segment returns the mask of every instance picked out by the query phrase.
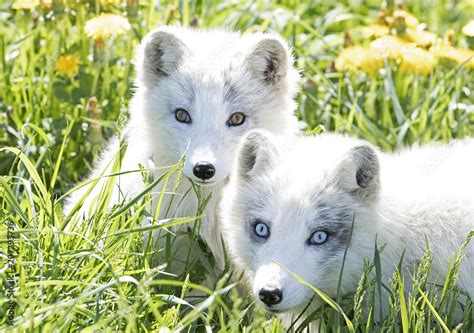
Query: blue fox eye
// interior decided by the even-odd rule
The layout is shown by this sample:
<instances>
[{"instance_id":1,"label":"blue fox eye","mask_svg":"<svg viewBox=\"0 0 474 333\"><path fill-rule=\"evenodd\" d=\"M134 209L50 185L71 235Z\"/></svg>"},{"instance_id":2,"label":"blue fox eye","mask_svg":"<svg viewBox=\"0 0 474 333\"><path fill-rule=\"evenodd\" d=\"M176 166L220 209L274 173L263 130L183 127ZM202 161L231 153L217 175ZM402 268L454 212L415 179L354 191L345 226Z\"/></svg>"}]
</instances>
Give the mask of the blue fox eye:
<instances>
[{"instance_id":1,"label":"blue fox eye","mask_svg":"<svg viewBox=\"0 0 474 333\"><path fill-rule=\"evenodd\" d=\"M175 110L175 119L179 122L188 124L191 123L191 118L189 114L186 110L180 108Z\"/></svg>"},{"instance_id":2,"label":"blue fox eye","mask_svg":"<svg viewBox=\"0 0 474 333\"><path fill-rule=\"evenodd\" d=\"M322 231L317 231L313 233L308 241L308 244L311 245L321 245L325 243L327 241L328 235L326 232Z\"/></svg>"},{"instance_id":3,"label":"blue fox eye","mask_svg":"<svg viewBox=\"0 0 474 333\"><path fill-rule=\"evenodd\" d=\"M270 233L269 227L264 223L263 222L259 222L254 225L254 232L257 237L265 239L269 237Z\"/></svg>"}]
</instances>

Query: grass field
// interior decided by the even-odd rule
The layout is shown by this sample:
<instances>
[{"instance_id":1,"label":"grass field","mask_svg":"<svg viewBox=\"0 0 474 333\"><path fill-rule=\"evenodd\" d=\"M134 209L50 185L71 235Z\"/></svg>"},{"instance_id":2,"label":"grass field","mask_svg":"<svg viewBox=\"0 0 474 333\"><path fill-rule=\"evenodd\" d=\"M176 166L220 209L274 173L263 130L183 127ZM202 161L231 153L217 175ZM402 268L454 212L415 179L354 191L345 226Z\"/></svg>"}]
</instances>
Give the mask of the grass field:
<instances>
[{"instance_id":1,"label":"grass field","mask_svg":"<svg viewBox=\"0 0 474 333\"><path fill-rule=\"evenodd\" d=\"M432 35L409 37L405 26L411 18L401 16L391 24L400 37L411 38L418 46L414 59L403 58L401 62L395 51L389 54L388 60L372 59L364 51L375 37L362 28L378 22L380 1L247 1L200 2L166 1L154 4L147 1L70 1L39 4L32 9L23 8L31 1L1 0L0 5L0 280L0 331L160 331L284 332L284 328L277 318L267 314L248 297L241 298L230 283L232 272L225 271L212 291L199 285L212 270L212 259L204 245L191 233L200 261L191 266L186 276L171 277L164 266L151 267L149 255L143 247L141 221L147 214L151 194L147 193L127 208L99 209L89 222L70 229L74 216L64 217L61 210L65 194L90 172L91 166L107 139L122 128L131 94L134 72L131 62L134 48L143 36L155 26L169 24L204 27L224 27L246 31L276 30L293 45L298 67L302 74L298 114L309 132L320 124L327 130L364 137L387 151L408 144L450 140L474 135L474 61L464 57L468 46L474 47L474 38L460 32L474 14L474 2L469 0L407 1L404 7L451 48L449 53L430 44ZM425 281L429 271L429 253L421 260L412 278L415 289L409 293L401 292L404 281L396 272L383 296L391 299L389 312L380 318L373 304L380 286L378 278L369 272L377 269L377 255L373 263L368 263L357 293L343 298L341 305L351 322L348 326L339 313L328 305L313 314L327 331L338 332L407 332L460 330L473 333L472 301L468 301L461 323L456 323L451 309L463 295L454 285L458 260L454 261L439 299ZM127 17L131 28L121 23L111 36L88 36L85 23L103 11ZM358 45L362 61L350 64L356 57L338 58L342 50L351 45ZM292 330L302 330L308 323L293 324ZM184 294L193 289L196 297L184 299ZM390 17L393 4L388 0L386 15Z\"/></svg>"}]
</instances>

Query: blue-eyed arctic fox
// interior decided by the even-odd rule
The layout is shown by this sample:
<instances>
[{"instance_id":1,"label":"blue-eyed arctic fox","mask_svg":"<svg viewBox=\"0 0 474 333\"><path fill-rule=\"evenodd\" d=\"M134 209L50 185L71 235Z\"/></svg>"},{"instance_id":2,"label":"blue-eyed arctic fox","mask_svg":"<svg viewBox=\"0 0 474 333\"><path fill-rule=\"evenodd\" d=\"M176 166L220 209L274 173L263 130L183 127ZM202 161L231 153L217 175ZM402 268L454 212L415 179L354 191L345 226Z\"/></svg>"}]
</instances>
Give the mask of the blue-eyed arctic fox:
<instances>
[{"instance_id":1,"label":"blue-eyed arctic fox","mask_svg":"<svg viewBox=\"0 0 474 333\"><path fill-rule=\"evenodd\" d=\"M170 185L160 207L169 207L172 196L167 193L174 191L180 197L171 202L170 217L196 216L198 209L198 199L191 189L191 181L200 186L205 198L212 192L212 197L206 207L201 223L200 234L211 249L219 265L223 263L222 241L219 225L216 221L216 209L222 187L229 175L239 140L250 130L258 128L282 135L297 131L297 121L294 113L296 106L294 99L297 89L298 73L293 65L293 57L287 44L277 34L255 33L243 34L219 30L205 31L174 27L161 27L146 34L136 53L136 90L130 106L130 120L124 132L128 147L122 160L121 171L137 170L140 164L148 167L151 158L157 170L153 175L157 178L164 173L162 167L174 165L186 154L183 172L185 176L177 190ZM111 204L134 197L144 189L142 174L135 172L120 176ZM96 178L118 152L118 140L114 139L106 150L92 175ZM95 201L102 187L100 182L88 197L81 209L83 215L88 216L94 211ZM87 190L87 186L72 195L65 210L70 211ZM154 189L155 201L163 189L159 187Z\"/></svg>"},{"instance_id":2,"label":"blue-eyed arctic fox","mask_svg":"<svg viewBox=\"0 0 474 333\"><path fill-rule=\"evenodd\" d=\"M299 313L315 294L290 274L287 269L332 297L336 295L344 252L349 241L340 295L354 293L361 277L365 259L373 260L375 239L380 247L385 245L380 256L385 284L398 265L403 252L405 268L412 267L415 261L422 258L428 241L433 261L431 283L443 284L450 260L456 254L474 226L474 139L445 144L435 144L391 154L383 153L367 142L334 134L323 134L316 137L297 137L282 141L263 131L253 131L243 139L229 184L224 191L220 211L225 244L237 268L246 274L255 297L266 309L275 313ZM461 264L458 284L470 297L474 297L474 256L472 241L465 250L465 257Z\"/></svg>"}]
</instances>

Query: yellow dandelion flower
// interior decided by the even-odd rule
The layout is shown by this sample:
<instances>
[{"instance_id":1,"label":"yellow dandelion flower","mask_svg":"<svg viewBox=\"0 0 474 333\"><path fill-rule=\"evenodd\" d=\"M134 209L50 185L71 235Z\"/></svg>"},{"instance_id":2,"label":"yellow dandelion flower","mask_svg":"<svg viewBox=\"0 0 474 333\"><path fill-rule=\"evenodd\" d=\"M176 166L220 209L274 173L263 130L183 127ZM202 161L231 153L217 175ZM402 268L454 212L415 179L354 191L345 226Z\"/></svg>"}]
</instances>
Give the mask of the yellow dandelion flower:
<instances>
[{"instance_id":1,"label":"yellow dandelion flower","mask_svg":"<svg viewBox=\"0 0 474 333\"><path fill-rule=\"evenodd\" d=\"M474 69L474 51L467 49L462 49L456 48L446 44L441 44L431 48L431 50L435 56L448 61L453 62L460 64L464 64L465 68Z\"/></svg>"},{"instance_id":2,"label":"yellow dandelion flower","mask_svg":"<svg viewBox=\"0 0 474 333\"><path fill-rule=\"evenodd\" d=\"M423 49L416 47L412 45L406 45L401 47L402 54L400 62L400 69L407 72L418 74L428 74L435 68L436 64L436 60L433 54Z\"/></svg>"},{"instance_id":3,"label":"yellow dandelion flower","mask_svg":"<svg viewBox=\"0 0 474 333\"><path fill-rule=\"evenodd\" d=\"M103 41L111 37L117 36L123 34L130 29L130 25L128 21L125 17L119 15L111 14L101 14L101 15L91 19L86 22L85 27L86 34L92 38L97 41Z\"/></svg>"},{"instance_id":4,"label":"yellow dandelion flower","mask_svg":"<svg viewBox=\"0 0 474 333\"><path fill-rule=\"evenodd\" d=\"M409 43L402 39L398 37L387 35L377 39L371 42L370 47L374 49L377 53L383 57L389 58L396 59L400 58L402 56L402 52L403 46L409 45Z\"/></svg>"},{"instance_id":5,"label":"yellow dandelion flower","mask_svg":"<svg viewBox=\"0 0 474 333\"><path fill-rule=\"evenodd\" d=\"M416 29L419 25L420 23L418 19L412 14L403 10L399 9L394 11L393 16L395 19L399 18L403 18L405 25L407 28Z\"/></svg>"},{"instance_id":6,"label":"yellow dandelion flower","mask_svg":"<svg viewBox=\"0 0 474 333\"><path fill-rule=\"evenodd\" d=\"M74 55L63 55L58 58L56 64L56 70L60 75L69 77L71 78L78 74L80 60L78 56Z\"/></svg>"},{"instance_id":7,"label":"yellow dandelion flower","mask_svg":"<svg viewBox=\"0 0 474 333\"><path fill-rule=\"evenodd\" d=\"M410 43L398 37L392 36L384 36L370 43L370 47L377 53L383 57L385 57L395 61L400 67L400 69L409 72L419 74L427 74L431 72L436 65L436 58L430 53L421 48L417 47L414 43Z\"/></svg>"},{"instance_id":8,"label":"yellow dandelion flower","mask_svg":"<svg viewBox=\"0 0 474 333\"><path fill-rule=\"evenodd\" d=\"M438 38L437 38L436 34L432 33L428 31L420 31L409 28L407 28L403 36L405 39L416 44L418 46L427 48L437 43Z\"/></svg>"},{"instance_id":9,"label":"yellow dandelion flower","mask_svg":"<svg viewBox=\"0 0 474 333\"><path fill-rule=\"evenodd\" d=\"M383 57L372 49L370 48L358 46L351 46L344 49L339 56L335 59L335 66L336 70L340 71L344 71L353 72L362 71L369 74L375 74L378 70L384 66Z\"/></svg>"},{"instance_id":10,"label":"yellow dandelion flower","mask_svg":"<svg viewBox=\"0 0 474 333\"><path fill-rule=\"evenodd\" d=\"M373 38L377 38L386 35L388 35L390 31L388 27L380 24L373 24L362 28L362 34L364 38L368 39Z\"/></svg>"},{"instance_id":11,"label":"yellow dandelion flower","mask_svg":"<svg viewBox=\"0 0 474 333\"><path fill-rule=\"evenodd\" d=\"M474 20L470 20L462 29L463 34L469 37L474 37Z\"/></svg>"},{"instance_id":12,"label":"yellow dandelion flower","mask_svg":"<svg viewBox=\"0 0 474 333\"><path fill-rule=\"evenodd\" d=\"M38 0L15 0L13 4L12 5L12 9L21 10L32 10L37 6L39 5L40 1Z\"/></svg>"}]
</instances>

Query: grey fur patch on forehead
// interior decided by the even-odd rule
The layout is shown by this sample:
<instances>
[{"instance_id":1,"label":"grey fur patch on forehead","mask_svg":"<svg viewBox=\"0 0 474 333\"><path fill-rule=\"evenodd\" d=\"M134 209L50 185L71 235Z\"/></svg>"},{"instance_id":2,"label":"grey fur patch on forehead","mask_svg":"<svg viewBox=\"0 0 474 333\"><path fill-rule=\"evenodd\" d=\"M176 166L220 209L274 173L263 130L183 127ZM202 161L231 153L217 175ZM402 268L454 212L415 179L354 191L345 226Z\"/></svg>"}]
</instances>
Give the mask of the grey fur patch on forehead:
<instances>
[{"instance_id":1,"label":"grey fur patch on forehead","mask_svg":"<svg viewBox=\"0 0 474 333\"><path fill-rule=\"evenodd\" d=\"M224 94L223 98L225 103L231 107L234 106L242 105L243 100L241 94L241 93L237 87L229 81L227 79L224 84Z\"/></svg>"},{"instance_id":2,"label":"grey fur patch on forehead","mask_svg":"<svg viewBox=\"0 0 474 333\"><path fill-rule=\"evenodd\" d=\"M189 79L187 80L177 80L177 82L180 88L182 93L186 96L187 101L185 101L189 104L193 104L195 102L196 98L196 92L193 85L192 81Z\"/></svg>"},{"instance_id":3,"label":"grey fur patch on forehead","mask_svg":"<svg viewBox=\"0 0 474 333\"><path fill-rule=\"evenodd\" d=\"M273 96L273 91L264 88L257 85L252 85L252 89L245 78L240 76L232 78L229 76L227 72L223 72L224 83L223 88L223 101L231 111L251 112L252 110L259 109L266 105L271 96Z\"/></svg>"},{"instance_id":4,"label":"grey fur patch on forehead","mask_svg":"<svg viewBox=\"0 0 474 333\"><path fill-rule=\"evenodd\" d=\"M254 188L252 189L253 193L250 195L240 196L239 200L239 204L244 210L245 214L254 216L255 215L259 215L259 212L263 212L268 203L269 194L260 189Z\"/></svg>"}]
</instances>

